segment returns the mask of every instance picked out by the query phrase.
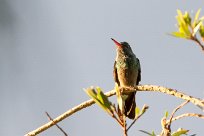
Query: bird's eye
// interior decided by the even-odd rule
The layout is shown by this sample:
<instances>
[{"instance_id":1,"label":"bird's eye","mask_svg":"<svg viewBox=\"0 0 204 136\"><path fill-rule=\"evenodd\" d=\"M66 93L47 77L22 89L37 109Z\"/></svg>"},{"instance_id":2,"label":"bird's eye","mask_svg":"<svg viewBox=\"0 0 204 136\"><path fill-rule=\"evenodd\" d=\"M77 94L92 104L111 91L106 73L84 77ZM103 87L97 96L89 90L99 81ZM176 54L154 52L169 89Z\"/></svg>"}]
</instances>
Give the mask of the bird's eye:
<instances>
[{"instance_id":1,"label":"bird's eye","mask_svg":"<svg viewBox=\"0 0 204 136\"><path fill-rule=\"evenodd\" d=\"M124 47L128 48L131 46L127 45Z\"/></svg>"}]
</instances>

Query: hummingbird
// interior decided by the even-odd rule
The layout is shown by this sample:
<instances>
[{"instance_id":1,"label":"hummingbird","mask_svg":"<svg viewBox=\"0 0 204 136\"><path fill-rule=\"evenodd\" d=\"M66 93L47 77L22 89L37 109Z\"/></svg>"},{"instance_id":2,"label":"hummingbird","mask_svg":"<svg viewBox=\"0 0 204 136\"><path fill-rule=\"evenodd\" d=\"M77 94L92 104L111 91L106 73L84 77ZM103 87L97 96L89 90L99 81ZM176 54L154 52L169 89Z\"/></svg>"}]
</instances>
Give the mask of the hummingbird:
<instances>
[{"instance_id":1,"label":"hummingbird","mask_svg":"<svg viewBox=\"0 0 204 136\"><path fill-rule=\"evenodd\" d=\"M123 42L119 43L119 42L112 38L111 38L116 45L117 49L116 48L117 53L116 58L114 63L114 67L113 74L115 82L117 83L119 87L133 87L137 85L138 85L141 80L141 71L140 62L139 60L133 52L130 46L127 42ZM135 111L136 105L135 96L136 92L132 92L127 95L124 96L123 94L122 98L124 99L124 112L123 114L130 119L134 119L135 117Z\"/></svg>"}]
</instances>

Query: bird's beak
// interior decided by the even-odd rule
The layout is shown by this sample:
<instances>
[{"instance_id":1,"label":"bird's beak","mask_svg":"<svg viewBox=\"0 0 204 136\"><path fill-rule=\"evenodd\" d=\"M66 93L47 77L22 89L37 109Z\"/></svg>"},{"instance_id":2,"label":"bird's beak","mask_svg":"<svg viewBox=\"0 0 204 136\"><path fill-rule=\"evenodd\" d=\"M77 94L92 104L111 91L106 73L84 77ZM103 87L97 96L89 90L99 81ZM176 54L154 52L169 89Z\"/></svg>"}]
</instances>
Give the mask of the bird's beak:
<instances>
[{"instance_id":1,"label":"bird's beak","mask_svg":"<svg viewBox=\"0 0 204 136\"><path fill-rule=\"evenodd\" d=\"M112 38L110 39L113 40L115 44L119 47L123 47L122 46L119 42Z\"/></svg>"}]
</instances>

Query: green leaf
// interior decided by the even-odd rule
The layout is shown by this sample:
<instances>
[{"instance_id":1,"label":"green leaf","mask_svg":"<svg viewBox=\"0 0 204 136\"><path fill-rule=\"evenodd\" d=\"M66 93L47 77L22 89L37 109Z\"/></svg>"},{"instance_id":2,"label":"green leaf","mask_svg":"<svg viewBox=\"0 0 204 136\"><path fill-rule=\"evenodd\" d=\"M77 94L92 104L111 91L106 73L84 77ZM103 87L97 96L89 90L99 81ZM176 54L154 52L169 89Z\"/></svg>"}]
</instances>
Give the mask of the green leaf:
<instances>
[{"instance_id":1,"label":"green leaf","mask_svg":"<svg viewBox=\"0 0 204 136\"><path fill-rule=\"evenodd\" d=\"M155 131L152 131L152 136L156 136L157 135L153 132Z\"/></svg>"},{"instance_id":2,"label":"green leaf","mask_svg":"<svg viewBox=\"0 0 204 136\"><path fill-rule=\"evenodd\" d=\"M179 26L181 24L185 24L185 23L181 10L178 9L177 11L178 17L177 15L177 19Z\"/></svg>"},{"instance_id":3,"label":"green leaf","mask_svg":"<svg viewBox=\"0 0 204 136\"><path fill-rule=\"evenodd\" d=\"M201 23L199 32L201 37L204 38L204 25L202 24Z\"/></svg>"},{"instance_id":4,"label":"green leaf","mask_svg":"<svg viewBox=\"0 0 204 136\"><path fill-rule=\"evenodd\" d=\"M195 28L195 27L198 22L198 20L201 9L197 9L199 10L196 12L194 20L192 24L192 27Z\"/></svg>"},{"instance_id":5,"label":"green leaf","mask_svg":"<svg viewBox=\"0 0 204 136\"><path fill-rule=\"evenodd\" d=\"M122 114L123 112L124 114L124 104L125 104L122 98L122 96L119 88L117 82L115 85L115 89L116 93L118 106Z\"/></svg>"},{"instance_id":6,"label":"green leaf","mask_svg":"<svg viewBox=\"0 0 204 136\"><path fill-rule=\"evenodd\" d=\"M177 10L177 14L178 14L176 18L178 22L179 31L180 33L184 33L186 35L184 36L190 38L191 33L189 29L188 22L191 20L188 13L186 12L187 13L183 15L181 11L182 10ZM185 20L186 18L186 22Z\"/></svg>"},{"instance_id":7,"label":"green leaf","mask_svg":"<svg viewBox=\"0 0 204 136\"><path fill-rule=\"evenodd\" d=\"M85 91L97 104L101 106L102 104L99 99L98 100L97 94L94 88L87 88Z\"/></svg>"},{"instance_id":8,"label":"green leaf","mask_svg":"<svg viewBox=\"0 0 204 136\"><path fill-rule=\"evenodd\" d=\"M135 109L136 116L139 116L140 112L140 108L137 106Z\"/></svg>"},{"instance_id":9,"label":"green leaf","mask_svg":"<svg viewBox=\"0 0 204 136\"><path fill-rule=\"evenodd\" d=\"M188 38L184 33L178 32L173 32L169 35L171 35L178 38L183 38L188 39Z\"/></svg>"},{"instance_id":10,"label":"green leaf","mask_svg":"<svg viewBox=\"0 0 204 136\"><path fill-rule=\"evenodd\" d=\"M165 113L165 117L167 118L169 114L167 110Z\"/></svg>"},{"instance_id":11,"label":"green leaf","mask_svg":"<svg viewBox=\"0 0 204 136\"><path fill-rule=\"evenodd\" d=\"M143 130L138 130L141 132L146 134L150 136L156 136L154 133L154 130L153 133L153 134L152 134L148 132Z\"/></svg>"},{"instance_id":12,"label":"green leaf","mask_svg":"<svg viewBox=\"0 0 204 136\"><path fill-rule=\"evenodd\" d=\"M186 133L190 131L188 130L186 130L181 128L179 129L171 135L174 136L181 136L183 134L188 134Z\"/></svg>"},{"instance_id":13,"label":"green leaf","mask_svg":"<svg viewBox=\"0 0 204 136\"><path fill-rule=\"evenodd\" d=\"M98 87L96 88L97 94L98 95L96 95L99 101L103 104L105 104L104 99L102 95L104 93L101 93L101 89Z\"/></svg>"},{"instance_id":14,"label":"green leaf","mask_svg":"<svg viewBox=\"0 0 204 136\"><path fill-rule=\"evenodd\" d=\"M104 106L106 107L110 110L111 109L111 105L112 105L110 101L109 101L107 96L101 91L101 88L97 87L96 89L98 93L97 97L98 97L102 104L106 105Z\"/></svg>"},{"instance_id":15,"label":"green leaf","mask_svg":"<svg viewBox=\"0 0 204 136\"><path fill-rule=\"evenodd\" d=\"M185 37L190 37L191 35L191 33L187 24L185 23L181 23L180 28L179 26L180 30L179 28L180 32L182 32L187 36Z\"/></svg>"},{"instance_id":16,"label":"green leaf","mask_svg":"<svg viewBox=\"0 0 204 136\"><path fill-rule=\"evenodd\" d=\"M97 94L94 89L95 88L87 88L85 91L89 96L95 100L97 100L97 95L96 97Z\"/></svg>"},{"instance_id":17,"label":"green leaf","mask_svg":"<svg viewBox=\"0 0 204 136\"><path fill-rule=\"evenodd\" d=\"M103 91L97 90L98 92L97 94L94 88L89 88L87 89L85 91L96 103L97 104L104 110L107 112L111 113L110 103L107 104L107 102L105 102L106 100L104 102L104 98L105 98L101 92Z\"/></svg>"},{"instance_id":18,"label":"green leaf","mask_svg":"<svg viewBox=\"0 0 204 136\"><path fill-rule=\"evenodd\" d=\"M183 15L183 18L186 24L189 24L187 25L191 26L191 18L188 12L184 12L186 13Z\"/></svg>"},{"instance_id":19,"label":"green leaf","mask_svg":"<svg viewBox=\"0 0 204 136\"><path fill-rule=\"evenodd\" d=\"M146 112L149 107L148 105L147 107L146 103L142 108L142 110L139 110L141 109L137 106L135 109L135 118L142 115Z\"/></svg>"},{"instance_id":20,"label":"green leaf","mask_svg":"<svg viewBox=\"0 0 204 136\"><path fill-rule=\"evenodd\" d=\"M144 114L147 110L149 107L150 106L144 105L140 114Z\"/></svg>"}]
</instances>

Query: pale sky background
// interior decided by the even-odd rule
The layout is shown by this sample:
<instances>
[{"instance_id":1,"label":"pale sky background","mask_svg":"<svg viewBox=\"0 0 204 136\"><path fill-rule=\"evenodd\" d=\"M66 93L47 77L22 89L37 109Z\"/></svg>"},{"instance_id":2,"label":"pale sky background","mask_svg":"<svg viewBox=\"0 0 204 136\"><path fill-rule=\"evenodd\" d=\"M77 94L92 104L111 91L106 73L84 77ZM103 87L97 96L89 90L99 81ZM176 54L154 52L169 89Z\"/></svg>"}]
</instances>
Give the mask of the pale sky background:
<instances>
[{"instance_id":1,"label":"pale sky background","mask_svg":"<svg viewBox=\"0 0 204 136\"><path fill-rule=\"evenodd\" d=\"M197 11L197 9L202 8L201 14L204 15L204 0L191 1L183 0L182 1L172 0L167 1L161 0L148 1L124 0L56 0L0 0L0 108L0 136L21 136L47 122L48 120L44 112L47 111L54 118L84 101L90 99L82 89L92 85L101 87L105 92L113 89L114 83L112 75L113 65L116 53L114 43L110 40L111 36L119 41L128 41L136 55L140 59L142 70L142 79L141 84L149 84L160 85L177 89L199 98L204 98L204 90L203 86L204 72L204 54L198 46L193 42L175 38L167 35L167 33L176 30L175 23L176 9L191 11ZM96 105L94 105L71 116L58 124L71 136L111 136L118 136L122 135L122 131L119 125ZM163 116L166 110L171 111L183 101L167 95L159 93L137 93L137 105L141 107L146 104L151 107L147 112L134 126L129 132L129 136L145 136L140 130L154 131L159 134L161 130L160 120ZM172 132L180 127L191 130L190 134L196 134L200 136L204 134L204 124L203 120L195 118L186 118L172 124ZM60 136L64 135L55 127L53 127L40 134L40 136ZM189 103L187 106L177 113L191 112L202 113L201 110ZM116 100L114 96L111 100Z\"/></svg>"}]
</instances>

